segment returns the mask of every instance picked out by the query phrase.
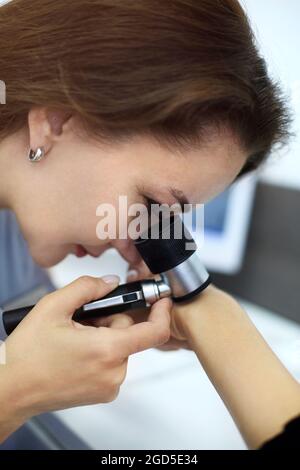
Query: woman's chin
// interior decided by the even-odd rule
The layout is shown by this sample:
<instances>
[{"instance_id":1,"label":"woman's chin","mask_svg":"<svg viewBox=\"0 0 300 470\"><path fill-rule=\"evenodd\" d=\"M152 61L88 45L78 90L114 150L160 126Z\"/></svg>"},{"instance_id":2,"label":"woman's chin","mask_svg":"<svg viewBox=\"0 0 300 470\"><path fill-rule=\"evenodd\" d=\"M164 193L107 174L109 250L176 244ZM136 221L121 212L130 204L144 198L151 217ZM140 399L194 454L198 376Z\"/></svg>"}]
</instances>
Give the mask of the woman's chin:
<instances>
[{"instance_id":1,"label":"woman's chin","mask_svg":"<svg viewBox=\"0 0 300 470\"><path fill-rule=\"evenodd\" d=\"M64 260L69 253L64 250L64 252L53 252L52 253L50 249L46 249L42 251L33 251L31 254L33 261L39 266L43 268L50 268L56 265L60 262Z\"/></svg>"}]
</instances>

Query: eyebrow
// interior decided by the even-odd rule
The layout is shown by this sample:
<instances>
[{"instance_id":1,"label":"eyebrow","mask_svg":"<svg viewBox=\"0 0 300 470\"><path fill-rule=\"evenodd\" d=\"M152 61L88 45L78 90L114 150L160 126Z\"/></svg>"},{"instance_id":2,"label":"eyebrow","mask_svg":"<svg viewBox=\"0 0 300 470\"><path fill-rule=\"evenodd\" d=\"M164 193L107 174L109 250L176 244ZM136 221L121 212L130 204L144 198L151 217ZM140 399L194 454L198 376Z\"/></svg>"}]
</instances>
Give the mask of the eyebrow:
<instances>
[{"instance_id":1,"label":"eyebrow","mask_svg":"<svg viewBox=\"0 0 300 470\"><path fill-rule=\"evenodd\" d=\"M177 200L181 207L182 212L184 212L185 207L183 206L190 204L187 198L183 192L182 191L175 188L169 188L169 190L173 197Z\"/></svg>"}]
</instances>

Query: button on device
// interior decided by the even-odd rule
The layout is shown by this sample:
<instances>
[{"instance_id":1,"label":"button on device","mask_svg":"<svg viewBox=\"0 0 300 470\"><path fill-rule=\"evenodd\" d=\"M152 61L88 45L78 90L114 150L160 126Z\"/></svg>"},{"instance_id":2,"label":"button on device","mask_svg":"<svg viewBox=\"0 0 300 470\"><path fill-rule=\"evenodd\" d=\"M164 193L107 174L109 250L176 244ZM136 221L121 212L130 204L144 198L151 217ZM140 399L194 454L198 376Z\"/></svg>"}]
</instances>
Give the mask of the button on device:
<instances>
[{"instance_id":1,"label":"button on device","mask_svg":"<svg viewBox=\"0 0 300 470\"><path fill-rule=\"evenodd\" d=\"M131 293L123 295L123 300L124 302L128 302L137 301L138 299L138 297L136 293Z\"/></svg>"}]
</instances>

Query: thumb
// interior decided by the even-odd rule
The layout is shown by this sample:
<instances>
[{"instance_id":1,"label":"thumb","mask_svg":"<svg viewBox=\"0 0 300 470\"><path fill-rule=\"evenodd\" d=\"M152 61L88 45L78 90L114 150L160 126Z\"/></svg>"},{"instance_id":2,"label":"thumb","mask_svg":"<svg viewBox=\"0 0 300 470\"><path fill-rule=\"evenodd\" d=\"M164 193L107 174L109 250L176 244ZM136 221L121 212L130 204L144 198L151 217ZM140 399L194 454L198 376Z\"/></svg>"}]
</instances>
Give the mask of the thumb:
<instances>
[{"instance_id":1,"label":"thumb","mask_svg":"<svg viewBox=\"0 0 300 470\"><path fill-rule=\"evenodd\" d=\"M95 320L93 324L94 326L99 327L115 328L118 329L127 328L135 323L132 317L128 315L124 314L114 314L112 315L107 317L103 317Z\"/></svg>"},{"instance_id":2,"label":"thumb","mask_svg":"<svg viewBox=\"0 0 300 470\"><path fill-rule=\"evenodd\" d=\"M88 276L83 276L72 282L66 286L48 295L41 300L39 304L45 302L45 309L51 312L52 315L57 315L60 319L63 315L67 318L72 317L75 311L83 305L98 299L104 296L116 288L120 281L120 277L113 275L110 275L99 278Z\"/></svg>"},{"instance_id":3,"label":"thumb","mask_svg":"<svg viewBox=\"0 0 300 470\"><path fill-rule=\"evenodd\" d=\"M136 281L142 279L153 278L155 277L151 272L148 267L143 260L137 264L133 265L129 265L127 275L127 282L131 282Z\"/></svg>"}]
</instances>

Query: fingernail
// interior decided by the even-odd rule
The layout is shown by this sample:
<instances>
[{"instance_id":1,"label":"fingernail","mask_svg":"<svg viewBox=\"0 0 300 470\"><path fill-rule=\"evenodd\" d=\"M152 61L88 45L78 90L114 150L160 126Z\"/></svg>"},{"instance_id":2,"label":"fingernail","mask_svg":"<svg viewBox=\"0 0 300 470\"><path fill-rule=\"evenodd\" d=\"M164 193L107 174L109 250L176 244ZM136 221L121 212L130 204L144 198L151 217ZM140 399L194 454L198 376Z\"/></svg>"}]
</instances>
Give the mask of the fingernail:
<instances>
[{"instance_id":1,"label":"fingernail","mask_svg":"<svg viewBox=\"0 0 300 470\"><path fill-rule=\"evenodd\" d=\"M132 280L132 281L136 279L137 279L138 275L138 271L136 270L130 270L129 272L128 270L127 276L127 280Z\"/></svg>"},{"instance_id":2,"label":"fingernail","mask_svg":"<svg viewBox=\"0 0 300 470\"><path fill-rule=\"evenodd\" d=\"M120 280L120 277L116 275L107 275L100 278L106 283L111 284L119 284Z\"/></svg>"}]
</instances>

